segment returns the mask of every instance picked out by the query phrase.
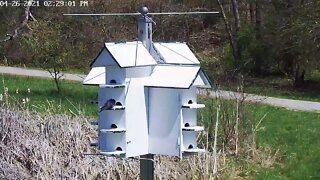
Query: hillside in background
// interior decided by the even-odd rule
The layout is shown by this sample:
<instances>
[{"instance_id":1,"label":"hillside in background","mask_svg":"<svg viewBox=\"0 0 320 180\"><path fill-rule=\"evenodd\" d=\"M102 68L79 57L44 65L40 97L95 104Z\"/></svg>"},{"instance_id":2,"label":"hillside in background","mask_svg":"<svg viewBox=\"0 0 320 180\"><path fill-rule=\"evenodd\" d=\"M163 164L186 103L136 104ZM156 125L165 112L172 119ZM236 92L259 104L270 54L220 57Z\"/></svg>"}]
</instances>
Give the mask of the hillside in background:
<instances>
[{"instance_id":1,"label":"hillside in background","mask_svg":"<svg viewBox=\"0 0 320 180\"><path fill-rule=\"evenodd\" d=\"M0 63L12 66L23 66L43 68L42 65L54 62L57 67L72 70L76 69L85 72L89 69L89 64L96 56L105 42L119 42L136 40L136 17L127 16L117 17L71 17L63 16L64 13L106 13L137 12L142 5L148 6L150 12L212 11L220 11L220 15L191 15L169 16L165 15L152 17L156 23L153 34L154 41L171 42L186 42L197 55L207 73L219 83L231 80L236 80L240 77L262 77L275 76L290 79L294 87L303 87L306 80L314 79L318 80L319 68L320 64L317 59L320 55L320 26L318 21L320 12L320 2L313 0L282 0L278 1L260 0L216 0L212 1L206 0L133 0L129 1L123 0L116 1L98 0L89 1L88 7L80 7L77 0L76 6L50 7L44 7L41 0L39 6L23 7L0 7Z\"/></svg>"},{"instance_id":2,"label":"hillside in background","mask_svg":"<svg viewBox=\"0 0 320 180\"><path fill-rule=\"evenodd\" d=\"M30 18L28 24L21 29L17 38L10 42L2 43L1 56L1 60L5 56L9 65L32 65L37 55L32 53L28 48L25 48L24 41L25 36L32 34L36 31L38 36L46 36L52 34L59 38L63 39L62 47L70 49L72 55L70 59L66 60L66 64L71 68L83 69L87 69L89 64L93 60L100 50L104 42L112 42L131 41L136 40L136 17L132 16L120 17L71 17L63 16L63 13L80 12L92 13L121 12L137 12L142 5L146 4L151 12L188 11L196 11L200 10L205 11L217 9L208 4L203 2L193 3L181 3L174 1L118 1L114 2L108 1L90 1L88 7L31 7L31 12L36 21ZM215 54L214 51L223 45L223 36L218 28L216 24L221 21L217 16L207 15L200 15L192 16L159 16L153 17L156 24L153 34L154 41L168 41L187 42L194 51L200 54L204 52ZM4 9L2 8L0 13L2 24L0 31L0 37L4 37L9 33L14 33L15 28L19 27L24 17L24 9L8 7ZM46 32L52 30L53 28L56 32ZM64 37L58 37L59 34Z\"/></svg>"}]
</instances>

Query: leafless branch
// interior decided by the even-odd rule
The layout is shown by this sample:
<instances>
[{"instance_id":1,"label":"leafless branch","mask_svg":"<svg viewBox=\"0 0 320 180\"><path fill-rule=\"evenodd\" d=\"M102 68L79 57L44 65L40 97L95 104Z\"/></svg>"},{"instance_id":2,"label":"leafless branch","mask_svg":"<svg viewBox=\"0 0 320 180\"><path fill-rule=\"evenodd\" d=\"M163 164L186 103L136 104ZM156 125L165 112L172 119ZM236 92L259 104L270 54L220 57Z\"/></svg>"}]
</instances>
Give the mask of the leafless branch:
<instances>
[{"instance_id":1,"label":"leafless branch","mask_svg":"<svg viewBox=\"0 0 320 180\"><path fill-rule=\"evenodd\" d=\"M225 28L227 32L230 45L231 46L233 55L236 62L238 61L238 58L236 48L237 50L236 45L236 43L234 38L232 34L232 27L230 25L225 13L223 5L220 0L217 0L218 5L219 5L222 16L225 24Z\"/></svg>"},{"instance_id":2,"label":"leafless branch","mask_svg":"<svg viewBox=\"0 0 320 180\"><path fill-rule=\"evenodd\" d=\"M4 39L0 40L0 43L6 42L12 40L16 38L20 32L21 29L26 26L30 29L31 28L27 26L29 25L27 24L30 18L34 21L37 21L34 17L30 11L30 7L31 7L30 5L32 4L33 0L28 0L28 6L25 7L24 19L21 24L21 25L17 27L14 31L14 34L10 34L8 33Z\"/></svg>"}]
</instances>

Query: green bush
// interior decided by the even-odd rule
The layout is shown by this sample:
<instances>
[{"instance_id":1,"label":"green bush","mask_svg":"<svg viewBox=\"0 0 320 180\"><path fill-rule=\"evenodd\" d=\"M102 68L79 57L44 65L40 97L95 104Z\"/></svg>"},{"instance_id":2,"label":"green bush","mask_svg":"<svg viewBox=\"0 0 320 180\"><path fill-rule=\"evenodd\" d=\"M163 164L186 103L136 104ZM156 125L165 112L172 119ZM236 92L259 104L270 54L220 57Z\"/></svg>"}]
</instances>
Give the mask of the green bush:
<instances>
[{"instance_id":1,"label":"green bush","mask_svg":"<svg viewBox=\"0 0 320 180\"><path fill-rule=\"evenodd\" d=\"M274 58L274 51L270 44L269 44L262 39L257 39L255 30L253 26L247 25L242 28L237 34L235 40L236 40L237 50L240 56L237 63L233 56L232 51L233 53L231 46L228 44L225 45L224 48L223 60L225 65L228 70L240 69L242 73L245 72L251 74L258 73L260 75L267 72L271 70L273 63L272 62Z\"/></svg>"}]
</instances>

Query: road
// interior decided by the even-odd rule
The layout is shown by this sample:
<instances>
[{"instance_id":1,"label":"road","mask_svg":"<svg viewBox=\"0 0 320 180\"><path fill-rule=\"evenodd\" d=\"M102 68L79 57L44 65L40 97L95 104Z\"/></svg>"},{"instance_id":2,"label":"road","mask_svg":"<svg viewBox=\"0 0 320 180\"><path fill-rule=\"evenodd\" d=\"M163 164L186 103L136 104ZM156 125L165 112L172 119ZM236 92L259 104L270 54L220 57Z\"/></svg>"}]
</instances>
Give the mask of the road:
<instances>
[{"instance_id":1,"label":"road","mask_svg":"<svg viewBox=\"0 0 320 180\"><path fill-rule=\"evenodd\" d=\"M49 72L41 70L35 70L22 68L12 67L0 66L0 73L7 74L16 75L27 76L38 77L53 78L50 74ZM63 79L75 81L83 81L83 80L85 77L85 75L76 74L72 74L64 73L61 79Z\"/></svg>"},{"instance_id":2,"label":"road","mask_svg":"<svg viewBox=\"0 0 320 180\"><path fill-rule=\"evenodd\" d=\"M320 113L320 102L316 102L297 100L286 99L270 97L251 94L243 93L245 94L228 91L224 91L222 90L214 91L200 90L197 92L201 95L208 95L212 97L220 97L224 99L236 100L237 99L244 99L244 101L249 102L260 103L269 105L273 106L286 108L290 110L307 111L317 112ZM53 78L48 72L40 70L33 70L29 69L12 67L0 66L0 73L7 74L38 77ZM62 79L68 80L79 81L83 81L86 75L77 74L73 74L63 73Z\"/></svg>"}]
</instances>

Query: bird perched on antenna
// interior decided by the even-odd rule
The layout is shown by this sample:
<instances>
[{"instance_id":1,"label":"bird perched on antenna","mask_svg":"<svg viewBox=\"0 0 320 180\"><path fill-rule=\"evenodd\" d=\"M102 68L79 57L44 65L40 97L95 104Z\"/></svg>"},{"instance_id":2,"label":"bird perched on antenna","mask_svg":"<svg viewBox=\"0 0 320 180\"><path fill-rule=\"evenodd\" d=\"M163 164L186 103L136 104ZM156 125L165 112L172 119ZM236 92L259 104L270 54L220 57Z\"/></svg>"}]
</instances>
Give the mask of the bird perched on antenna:
<instances>
[{"instance_id":1,"label":"bird perched on antenna","mask_svg":"<svg viewBox=\"0 0 320 180\"><path fill-rule=\"evenodd\" d=\"M99 112L102 112L104 110L109 110L113 108L115 106L116 102L114 99L110 99L101 107Z\"/></svg>"}]
</instances>

